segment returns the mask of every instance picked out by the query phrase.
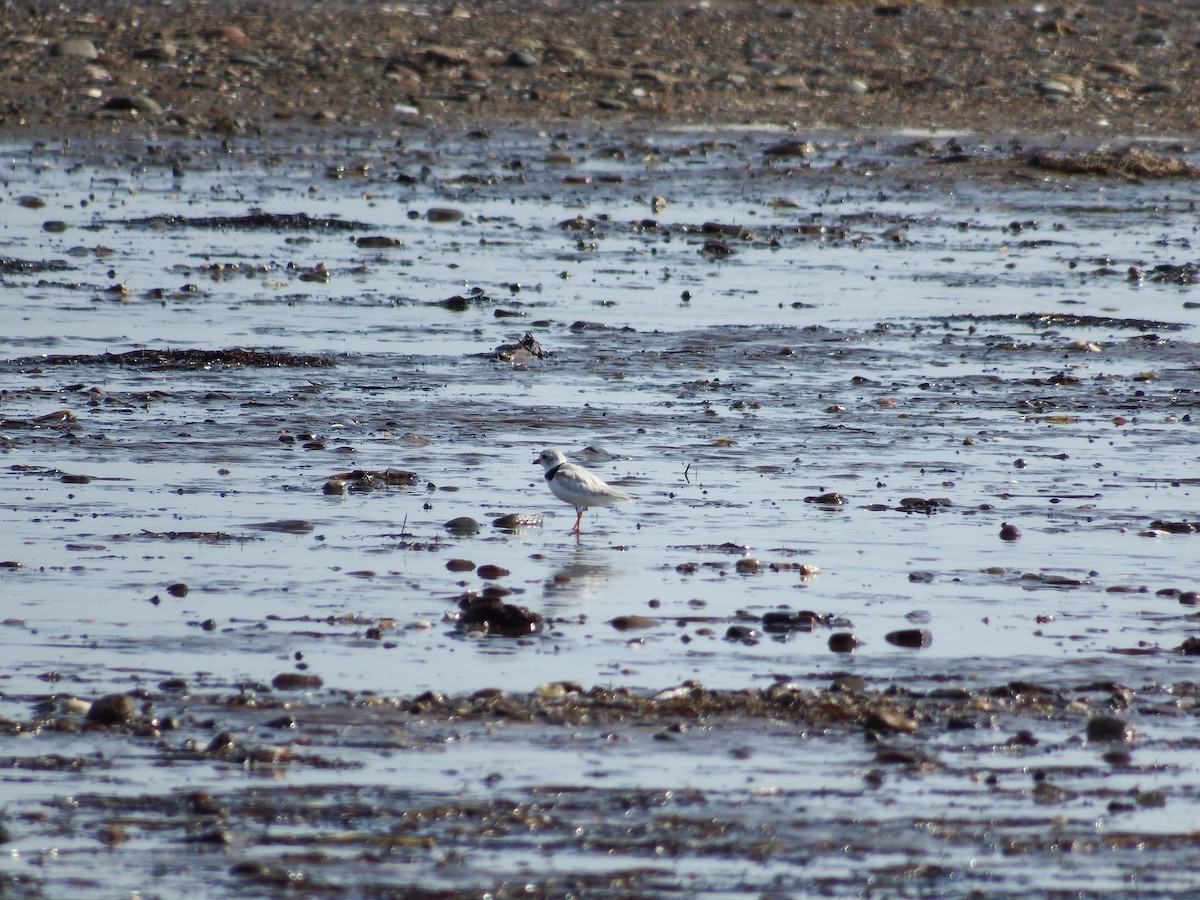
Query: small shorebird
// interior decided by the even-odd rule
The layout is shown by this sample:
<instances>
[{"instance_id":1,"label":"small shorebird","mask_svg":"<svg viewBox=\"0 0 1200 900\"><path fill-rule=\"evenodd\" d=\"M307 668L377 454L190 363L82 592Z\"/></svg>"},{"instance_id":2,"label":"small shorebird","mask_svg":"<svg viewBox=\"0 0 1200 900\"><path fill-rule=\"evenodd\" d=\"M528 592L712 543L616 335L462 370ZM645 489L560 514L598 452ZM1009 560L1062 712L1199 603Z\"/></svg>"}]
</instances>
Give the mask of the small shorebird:
<instances>
[{"instance_id":1,"label":"small shorebird","mask_svg":"<svg viewBox=\"0 0 1200 900\"><path fill-rule=\"evenodd\" d=\"M544 476L553 494L559 499L573 506L578 515L571 533L579 534L583 512L592 507L606 506L618 501L634 500L634 496L626 492L612 487L587 469L567 461L565 456L559 449L546 449L532 463L542 465L545 471Z\"/></svg>"}]
</instances>

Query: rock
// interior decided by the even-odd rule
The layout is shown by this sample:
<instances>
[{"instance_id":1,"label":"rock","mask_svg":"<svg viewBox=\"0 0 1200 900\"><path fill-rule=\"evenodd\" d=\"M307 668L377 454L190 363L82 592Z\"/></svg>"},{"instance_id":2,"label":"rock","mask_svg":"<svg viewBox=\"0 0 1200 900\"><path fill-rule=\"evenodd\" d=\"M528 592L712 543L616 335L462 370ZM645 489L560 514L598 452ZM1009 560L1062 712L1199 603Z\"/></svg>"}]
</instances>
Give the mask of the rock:
<instances>
[{"instance_id":1,"label":"rock","mask_svg":"<svg viewBox=\"0 0 1200 900\"><path fill-rule=\"evenodd\" d=\"M537 633L542 630L543 618L540 614L523 607L504 603L499 598L491 596L474 597L468 596L459 601L461 612L456 623L460 631L474 631L510 637L518 637Z\"/></svg>"},{"instance_id":2,"label":"rock","mask_svg":"<svg viewBox=\"0 0 1200 900\"><path fill-rule=\"evenodd\" d=\"M540 514L517 513L511 513L498 517L492 521L493 527L506 531L515 532L524 528L541 527L543 523L543 518Z\"/></svg>"},{"instance_id":3,"label":"rock","mask_svg":"<svg viewBox=\"0 0 1200 900\"><path fill-rule=\"evenodd\" d=\"M476 574L481 578L485 580L494 580L505 577L511 574L509 570L498 565L490 564L486 564L478 567Z\"/></svg>"},{"instance_id":4,"label":"rock","mask_svg":"<svg viewBox=\"0 0 1200 900\"><path fill-rule=\"evenodd\" d=\"M1017 526L1007 523L1002 523L999 533L1000 539L1008 542L1019 540L1022 535L1021 531Z\"/></svg>"},{"instance_id":5,"label":"rock","mask_svg":"<svg viewBox=\"0 0 1200 900\"><path fill-rule=\"evenodd\" d=\"M472 571L475 569L475 564L469 560L459 558L455 558L448 561L445 566L447 570L458 573Z\"/></svg>"},{"instance_id":6,"label":"rock","mask_svg":"<svg viewBox=\"0 0 1200 900\"><path fill-rule=\"evenodd\" d=\"M918 649L930 646L932 642L932 633L926 629L919 628L903 629L890 632L884 638L890 643L896 646L914 649Z\"/></svg>"},{"instance_id":7,"label":"rock","mask_svg":"<svg viewBox=\"0 0 1200 900\"><path fill-rule=\"evenodd\" d=\"M818 614L808 610L792 612L777 610L763 613L762 620L763 630L772 633L784 633L793 631L808 632L814 631L817 624L822 624L822 617Z\"/></svg>"},{"instance_id":8,"label":"rock","mask_svg":"<svg viewBox=\"0 0 1200 900\"><path fill-rule=\"evenodd\" d=\"M635 615L624 615L613 618L609 623L615 629L619 631L623 631L652 628L660 625L660 620L654 618Z\"/></svg>"},{"instance_id":9,"label":"rock","mask_svg":"<svg viewBox=\"0 0 1200 900\"><path fill-rule=\"evenodd\" d=\"M850 653L857 649L860 643L856 636L848 632L837 632L830 636L828 642L829 649L833 652L838 653Z\"/></svg>"},{"instance_id":10,"label":"rock","mask_svg":"<svg viewBox=\"0 0 1200 900\"><path fill-rule=\"evenodd\" d=\"M133 698L126 694L114 693L102 697L93 702L86 716L87 721L105 725L115 725L127 723L132 719L136 712L136 706Z\"/></svg>"},{"instance_id":11,"label":"rock","mask_svg":"<svg viewBox=\"0 0 1200 900\"><path fill-rule=\"evenodd\" d=\"M1133 40L1134 45L1141 46L1164 47L1169 46L1171 42L1170 38L1165 30L1154 28L1146 28L1138 32L1135 36Z\"/></svg>"},{"instance_id":12,"label":"rock","mask_svg":"<svg viewBox=\"0 0 1200 900\"><path fill-rule=\"evenodd\" d=\"M850 79L843 81L838 81L831 83L826 86L829 92L853 95L861 95L869 92L869 87L867 83L859 79Z\"/></svg>"},{"instance_id":13,"label":"rock","mask_svg":"<svg viewBox=\"0 0 1200 900\"><path fill-rule=\"evenodd\" d=\"M163 111L162 107L153 99L145 95L113 96L101 106L99 112L104 113L125 113L152 116L160 115Z\"/></svg>"},{"instance_id":14,"label":"rock","mask_svg":"<svg viewBox=\"0 0 1200 900\"><path fill-rule=\"evenodd\" d=\"M509 54L505 60L504 65L511 67L531 69L541 66L541 61L534 55L524 51L514 51Z\"/></svg>"},{"instance_id":15,"label":"rock","mask_svg":"<svg viewBox=\"0 0 1200 900\"><path fill-rule=\"evenodd\" d=\"M276 675L271 682L274 689L282 691L305 690L314 690L323 687L323 680L318 676L310 674L289 672Z\"/></svg>"},{"instance_id":16,"label":"rock","mask_svg":"<svg viewBox=\"0 0 1200 900\"><path fill-rule=\"evenodd\" d=\"M727 630L725 636L726 640L748 644L754 644L758 643L759 637L759 633L754 629L748 626L738 625L731 625Z\"/></svg>"},{"instance_id":17,"label":"rock","mask_svg":"<svg viewBox=\"0 0 1200 900\"><path fill-rule=\"evenodd\" d=\"M233 44L246 44L249 39L245 31L236 25L228 24L223 24L207 28L200 34L204 39L211 42L223 42Z\"/></svg>"},{"instance_id":18,"label":"rock","mask_svg":"<svg viewBox=\"0 0 1200 900\"><path fill-rule=\"evenodd\" d=\"M903 713L898 710L886 707L879 707L866 713L863 718L863 725L866 730L878 733L915 733L919 727L918 721L914 718Z\"/></svg>"},{"instance_id":19,"label":"rock","mask_svg":"<svg viewBox=\"0 0 1200 900\"><path fill-rule=\"evenodd\" d=\"M1086 737L1089 743L1113 742L1128 742L1134 737L1135 729L1129 723L1122 719L1110 716L1095 716L1088 721L1086 732Z\"/></svg>"},{"instance_id":20,"label":"rock","mask_svg":"<svg viewBox=\"0 0 1200 900\"><path fill-rule=\"evenodd\" d=\"M81 37L69 37L52 44L50 48L50 55L59 58L70 58L90 60L94 60L99 57L99 53L94 43L89 39Z\"/></svg>"},{"instance_id":21,"label":"rock","mask_svg":"<svg viewBox=\"0 0 1200 900\"><path fill-rule=\"evenodd\" d=\"M380 235L358 237L355 241L356 247L367 249L396 249L405 247L404 241L398 238Z\"/></svg>"},{"instance_id":22,"label":"rock","mask_svg":"<svg viewBox=\"0 0 1200 900\"><path fill-rule=\"evenodd\" d=\"M435 207L426 211L425 215L425 219L432 223L452 223L462 221L465 215L462 210L450 208L445 208Z\"/></svg>"},{"instance_id":23,"label":"rock","mask_svg":"<svg viewBox=\"0 0 1200 900\"><path fill-rule=\"evenodd\" d=\"M461 536L468 536L477 534L480 530L480 523L472 518L467 516L460 516L446 522L443 527L453 534Z\"/></svg>"},{"instance_id":24,"label":"rock","mask_svg":"<svg viewBox=\"0 0 1200 900\"><path fill-rule=\"evenodd\" d=\"M146 61L169 61L175 59L178 53L178 46L168 40L163 42L136 50L131 54L135 60Z\"/></svg>"},{"instance_id":25,"label":"rock","mask_svg":"<svg viewBox=\"0 0 1200 900\"><path fill-rule=\"evenodd\" d=\"M527 332L518 343L498 345L489 356L499 361L517 364L527 363L533 359L543 359L546 354L539 342L535 339L531 332Z\"/></svg>"}]
</instances>

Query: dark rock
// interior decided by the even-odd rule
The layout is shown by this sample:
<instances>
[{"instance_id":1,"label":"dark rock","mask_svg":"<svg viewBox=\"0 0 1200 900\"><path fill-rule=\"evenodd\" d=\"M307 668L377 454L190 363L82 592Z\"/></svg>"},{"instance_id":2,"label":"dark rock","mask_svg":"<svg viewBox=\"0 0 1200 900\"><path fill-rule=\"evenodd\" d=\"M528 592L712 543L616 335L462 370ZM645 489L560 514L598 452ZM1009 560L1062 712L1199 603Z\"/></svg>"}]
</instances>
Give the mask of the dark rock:
<instances>
[{"instance_id":1,"label":"dark rock","mask_svg":"<svg viewBox=\"0 0 1200 900\"><path fill-rule=\"evenodd\" d=\"M463 536L476 535L480 530L480 523L472 518L467 516L460 516L446 522L443 527L448 531L456 535Z\"/></svg>"},{"instance_id":2,"label":"dark rock","mask_svg":"<svg viewBox=\"0 0 1200 900\"><path fill-rule=\"evenodd\" d=\"M458 618L457 624L459 631L481 631L485 633L511 637L523 636L540 632L543 626L543 618L540 614L523 607L504 603L497 597L484 595L479 597L468 596L460 600L461 613Z\"/></svg>"},{"instance_id":3,"label":"dark rock","mask_svg":"<svg viewBox=\"0 0 1200 900\"><path fill-rule=\"evenodd\" d=\"M857 649L860 645L860 643L854 634L847 632L839 632L833 634L829 637L828 644L830 651L838 653L850 653Z\"/></svg>"},{"instance_id":4,"label":"dark rock","mask_svg":"<svg viewBox=\"0 0 1200 900\"><path fill-rule=\"evenodd\" d=\"M915 628L913 629L903 629L890 632L884 637L888 642L896 646L917 649L930 646L932 642L932 633L926 629Z\"/></svg>"},{"instance_id":5,"label":"dark rock","mask_svg":"<svg viewBox=\"0 0 1200 900\"><path fill-rule=\"evenodd\" d=\"M1086 736L1089 743L1114 742L1127 742L1131 740L1135 731L1131 724L1120 718L1108 716L1097 716L1089 719L1086 730Z\"/></svg>"},{"instance_id":6,"label":"dark rock","mask_svg":"<svg viewBox=\"0 0 1200 900\"><path fill-rule=\"evenodd\" d=\"M300 690L314 690L323 687L323 680L318 676L310 674L288 672L276 675L272 680L271 685L277 690L285 691Z\"/></svg>"},{"instance_id":7,"label":"dark rock","mask_svg":"<svg viewBox=\"0 0 1200 900\"><path fill-rule=\"evenodd\" d=\"M105 725L114 725L128 723L136 713L136 706L133 698L126 694L113 693L102 697L93 702L86 716L87 721Z\"/></svg>"}]
</instances>

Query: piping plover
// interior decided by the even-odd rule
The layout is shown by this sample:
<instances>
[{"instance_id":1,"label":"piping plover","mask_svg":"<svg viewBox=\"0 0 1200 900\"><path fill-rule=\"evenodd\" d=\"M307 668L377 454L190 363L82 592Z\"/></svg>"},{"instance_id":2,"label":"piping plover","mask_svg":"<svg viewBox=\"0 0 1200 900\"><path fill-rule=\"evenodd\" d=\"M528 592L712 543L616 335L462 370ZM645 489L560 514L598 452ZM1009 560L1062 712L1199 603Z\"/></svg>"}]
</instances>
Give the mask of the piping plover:
<instances>
[{"instance_id":1,"label":"piping plover","mask_svg":"<svg viewBox=\"0 0 1200 900\"><path fill-rule=\"evenodd\" d=\"M606 506L615 502L636 499L633 495L612 487L587 469L567 461L565 456L559 449L546 449L532 462L543 466L546 480L552 493L559 499L573 506L577 513L577 518L571 533L579 534L583 512L592 507Z\"/></svg>"}]
</instances>

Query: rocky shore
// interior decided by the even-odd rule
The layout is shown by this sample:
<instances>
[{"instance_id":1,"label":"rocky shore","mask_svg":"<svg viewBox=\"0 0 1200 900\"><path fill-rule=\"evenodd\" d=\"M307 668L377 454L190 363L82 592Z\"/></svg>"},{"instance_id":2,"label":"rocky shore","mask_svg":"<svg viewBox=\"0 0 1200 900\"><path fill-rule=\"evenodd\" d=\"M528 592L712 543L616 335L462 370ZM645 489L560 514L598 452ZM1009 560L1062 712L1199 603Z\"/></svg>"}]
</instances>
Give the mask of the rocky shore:
<instances>
[{"instance_id":1,"label":"rocky shore","mask_svg":"<svg viewBox=\"0 0 1200 900\"><path fill-rule=\"evenodd\" d=\"M478 126L578 122L617 126L680 124L767 124L798 129L929 129L1074 135L1099 139L1187 135L1200 121L1200 20L1177 4L930 2L679 0L493 0L423 3L194 0L151 4L109 1L85 4L4 4L0 24L5 51L0 60L0 133L10 138L115 133L133 136L266 134L313 128L388 133L421 124Z\"/></svg>"}]
</instances>

